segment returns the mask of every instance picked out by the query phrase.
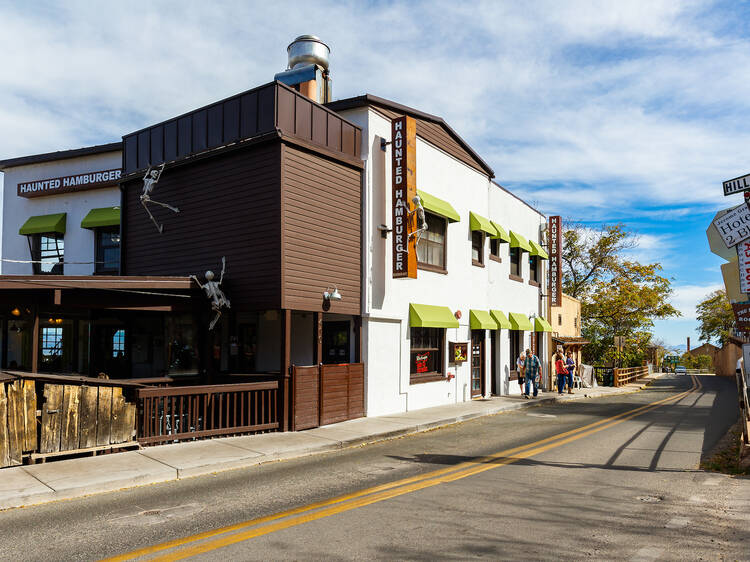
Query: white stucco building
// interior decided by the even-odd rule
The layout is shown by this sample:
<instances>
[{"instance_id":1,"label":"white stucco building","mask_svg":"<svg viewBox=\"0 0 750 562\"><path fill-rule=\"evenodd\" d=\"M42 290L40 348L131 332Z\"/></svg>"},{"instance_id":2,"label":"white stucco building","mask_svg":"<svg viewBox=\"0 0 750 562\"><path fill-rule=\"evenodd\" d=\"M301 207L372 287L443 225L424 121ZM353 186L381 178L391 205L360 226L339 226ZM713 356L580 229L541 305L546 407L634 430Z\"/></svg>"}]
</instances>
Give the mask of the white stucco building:
<instances>
[{"instance_id":1,"label":"white stucco building","mask_svg":"<svg viewBox=\"0 0 750 562\"><path fill-rule=\"evenodd\" d=\"M119 267L119 217L120 193L118 184L121 171L121 142L51 153L27 156L0 161L0 171L4 172L4 186L2 200L2 240L0 273L7 275L58 274L72 275L117 274Z\"/></svg>"},{"instance_id":2,"label":"white stucco building","mask_svg":"<svg viewBox=\"0 0 750 562\"><path fill-rule=\"evenodd\" d=\"M366 164L363 204L363 360L366 366L367 415L372 416L458 402L493 394L519 394L515 363L521 349L533 348L542 360L549 354L541 332L550 330L542 316L546 306L546 253L543 246L546 217L493 181L494 172L442 119L371 95L329 103L330 107L362 128L362 157ZM428 215L429 229L419 242L418 279L394 279L392 268L392 217L391 120L405 114L416 120L416 185ZM467 343L466 361L453 361L452 342Z\"/></svg>"}]
</instances>

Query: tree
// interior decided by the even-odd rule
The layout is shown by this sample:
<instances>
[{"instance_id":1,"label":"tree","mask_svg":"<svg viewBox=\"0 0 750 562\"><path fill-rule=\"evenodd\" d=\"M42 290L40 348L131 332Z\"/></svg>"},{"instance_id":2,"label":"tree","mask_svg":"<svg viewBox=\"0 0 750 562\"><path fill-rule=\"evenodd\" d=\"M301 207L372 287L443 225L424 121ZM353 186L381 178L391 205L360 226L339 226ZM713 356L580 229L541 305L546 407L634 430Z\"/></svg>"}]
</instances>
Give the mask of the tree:
<instances>
[{"instance_id":1,"label":"tree","mask_svg":"<svg viewBox=\"0 0 750 562\"><path fill-rule=\"evenodd\" d=\"M582 333L591 343L583 349L584 361L626 365L639 365L646 358L654 319L681 315L668 301L672 291L670 280L660 274L663 268L658 264L642 264L627 257L627 251L637 245L637 238L622 224L604 227L597 231L569 226L563 235L563 291L581 301L581 319ZM623 336L626 340L621 352L614 349L614 336Z\"/></svg>"},{"instance_id":2,"label":"tree","mask_svg":"<svg viewBox=\"0 0 750 562\"><path fill-rule=\"evenodd\" d=\"M700 323L700 340L711 343L713 341L717 342L722 346L727 343L729 337L734 326L735 320L733 310L725 290L718 290L709 294L700 302L696 306L696 312L697 318Z\"/></svg>"},{"instance_id":3,"label":"tree","mask_svg":"<svg viewBox=\"0 0 750 562\"><path fill-rule=\"evenodd\" d=\"M563 263L563 291L567 294L580 300L586 300L590 295L590 290L594 284L609 276L617 267L624 251L634 248L637 244L637 238L627 232L624 225L620 224L610 226L604 225L598 231L574 226L567 222L563 232L563 245L561 258Z\"/></svg>"}]
</instances>

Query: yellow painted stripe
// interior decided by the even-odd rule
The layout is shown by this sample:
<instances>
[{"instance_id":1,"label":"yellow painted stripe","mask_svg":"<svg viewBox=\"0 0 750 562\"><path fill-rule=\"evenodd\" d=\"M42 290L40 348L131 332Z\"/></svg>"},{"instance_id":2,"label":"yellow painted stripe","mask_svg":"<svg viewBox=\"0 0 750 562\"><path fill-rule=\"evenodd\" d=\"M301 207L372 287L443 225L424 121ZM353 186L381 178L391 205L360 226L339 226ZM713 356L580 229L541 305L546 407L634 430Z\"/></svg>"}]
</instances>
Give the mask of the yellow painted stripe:
<instances>
[{"instance_id":1,"label":"yellow painted stripe","mask_svg":"<svg viewBox=\"0 0 750 562\"><path fill-rule=\"evenodd\" d=\"M527 457L516 454L553 442L584 432L588 435L594 431L586 431L625 417L629 419L648 409L652 409L668 401L677 400L695 390L697 381L692 374L693 387L687 391L590 424L528 444L431 472L365 489L351 494L344 495L263 517L173 540L140 549L106 559L108 561L121 561L134 559L236 531L323 508L373 495L397 488L403 488L459 472L467 468L476 466L498 458L516 455L511 462ZM501 464L495 463L491 468ZM386 498L374 499L380 501ZM409 489L402 492L414 491ZM435 481L433 485L441 482Z\"/></svg>"},{"instance_id":2,"label":"yellow painted stripe","mask_svg":"<svg viewBox=\"0 0 750 562\"><path fill-rule=\"evenodd\" d=\"M506 457L507 452L498 453L482 458L490 460L500 459L491 463L476 461L471 462L471 468L412 483L408 485L363 497L347 503L331 506L316 512L308 513L269 525L222 537L218 539L166 554L152 560L167 561L176 561L228 546L326 517L359 508L409 493L444 483L451 482L524 459L598 432L638 416L647 411L655 409L670 401L678 401L699 388L693 376L693 385L689 391L649 404L646 411L641 406L624 416L620 415L604 420L605 425L569 437L560 441L528 449L513 457Z\"/></svg>"}]
</instances>

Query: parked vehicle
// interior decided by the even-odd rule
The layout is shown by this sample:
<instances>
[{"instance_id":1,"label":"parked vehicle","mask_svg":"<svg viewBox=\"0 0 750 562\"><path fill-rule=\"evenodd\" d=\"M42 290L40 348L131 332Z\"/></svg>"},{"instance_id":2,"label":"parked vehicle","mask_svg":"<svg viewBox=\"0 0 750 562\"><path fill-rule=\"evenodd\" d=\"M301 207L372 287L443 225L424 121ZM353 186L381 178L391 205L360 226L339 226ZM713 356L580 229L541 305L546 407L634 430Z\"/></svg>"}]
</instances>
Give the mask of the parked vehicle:
<instances>
[{"instance_id":1,"label":"parked vehicle","mask_svg":"<svg viewBox=\"0 0 750 562\"><path fill-rule=\"evenodd\" d=\"M675 368L675 374L687 374L687 370L685 366L681 365L677 365Z\"/></svg>"}]
</instances>

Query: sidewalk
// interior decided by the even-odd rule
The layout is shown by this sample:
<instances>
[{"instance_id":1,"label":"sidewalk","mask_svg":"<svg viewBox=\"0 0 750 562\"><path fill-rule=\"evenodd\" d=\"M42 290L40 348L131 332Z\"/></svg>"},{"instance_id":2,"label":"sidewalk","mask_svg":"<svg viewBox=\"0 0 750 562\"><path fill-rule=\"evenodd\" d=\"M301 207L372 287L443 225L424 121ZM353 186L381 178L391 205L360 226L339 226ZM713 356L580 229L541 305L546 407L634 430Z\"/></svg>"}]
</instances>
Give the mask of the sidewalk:
<instances>
[{"instance_id":1,"label":"sidewalk","mask_svg":"<svg viewBox=\"0 0 750 562\"><path fill-rule=\"evenodd\" d=\"M36 504L163 482L329 451L414 433L475 418L557 401L568 401L635 392L643 388L661 374L655 374L620 388L604 387L576 390L576 394L559 396L554 392L545 392L535 399L526 400L519 396L505 396L376 417L358 419L300 432L277 433L213 439L150 447L141 450L93 457L84 457L42 464L0 469L0 509Z\"/></svg>"}]
</instances>

